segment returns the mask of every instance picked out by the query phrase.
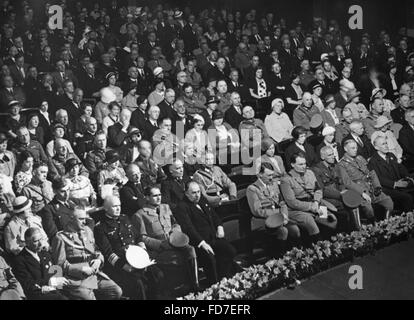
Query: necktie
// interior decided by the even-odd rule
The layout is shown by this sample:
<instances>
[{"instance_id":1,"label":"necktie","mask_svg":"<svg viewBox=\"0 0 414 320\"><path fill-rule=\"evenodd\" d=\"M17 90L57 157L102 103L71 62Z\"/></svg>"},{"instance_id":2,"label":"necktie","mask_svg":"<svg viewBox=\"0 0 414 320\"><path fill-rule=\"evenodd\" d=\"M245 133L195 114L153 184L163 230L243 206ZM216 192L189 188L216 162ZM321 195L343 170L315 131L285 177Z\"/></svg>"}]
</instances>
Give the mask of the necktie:
<instances>
[{"instance_id":1,"label":"necktie","mask_svg":"<svg viewBox=\"0 0 414 320\"><path fill-rule=\"evenodd\" d=\"M25 73L24 68L20 68L20 72L21 72L23 78L25 78Z\"/></svg>"},{"instance_id":2,"label":"necktie","mask_svg":"<svg viewBox=\"0 0 414 320\"><path fill-rule=\"evenodd\" d=\"M359 136L358 138L358 143L362 146L364 146L364 143L363 143L361 138Z\"/></svg>"}]
</instances>

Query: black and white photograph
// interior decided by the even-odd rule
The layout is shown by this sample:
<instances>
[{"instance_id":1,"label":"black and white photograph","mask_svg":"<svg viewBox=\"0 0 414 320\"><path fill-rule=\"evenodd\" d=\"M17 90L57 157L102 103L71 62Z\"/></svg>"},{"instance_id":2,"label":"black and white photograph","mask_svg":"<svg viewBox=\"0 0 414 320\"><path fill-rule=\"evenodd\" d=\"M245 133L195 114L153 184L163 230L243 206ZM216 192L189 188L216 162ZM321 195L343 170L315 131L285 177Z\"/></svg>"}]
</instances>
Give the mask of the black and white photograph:
<instances>
[{"instance_id":1,"label":"black and white photograph","mask_svg":"<svg viewBox=\"0 0 414 320\"><path fill-rule=\"evenodd\" d=\"M0 300L89 300L152 301L141 309L153 310L162 319L264 318L269 301L332 300L414 300L414 47L414 1L327 0L0 0Z\"/></svg>"}]
</instances>

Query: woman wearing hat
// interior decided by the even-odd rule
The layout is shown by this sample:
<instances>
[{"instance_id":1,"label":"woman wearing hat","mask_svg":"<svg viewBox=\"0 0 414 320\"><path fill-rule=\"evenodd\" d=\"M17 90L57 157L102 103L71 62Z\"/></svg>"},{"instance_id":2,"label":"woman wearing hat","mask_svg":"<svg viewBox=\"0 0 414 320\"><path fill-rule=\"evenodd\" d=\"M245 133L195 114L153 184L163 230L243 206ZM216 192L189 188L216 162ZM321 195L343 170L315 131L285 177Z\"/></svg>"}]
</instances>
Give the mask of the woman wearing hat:
<instances>
[{"instance_id":1,"label":"woman wearing hat","mask_svg":"<svg viewBox=\"0 0 414 320\"><path fill-rule=\"evenodd\" d=\"M372 90L372 94L370 100L372 103L376 98L382 99L382 100L384 104L384 112L389 113L393 110L395 109L395 107L394 103L390 100L385 98L386 94L387 96L387 92L385 89L381 88L375 88Z\"/></svg>"},{"instance_id":2,"label":"woman wearing hat","mask_svg":"<svg viewBox=\"0 0 414 320\"><path fill-rule=\"evenodd\" d=\"M13 181L14 183L14 188L17 194L19 194L23 191L21 190L30 183L33 177L33 173L32 175L33 170L34 158L32 154L28 151L24 150L20 155L20 158L21 164L20 168L17 168L17 172L15 176Z\"/></svg>"},{"instance_id":3,"label":"woman wearing hat","mask_svg":"<svg viewBox=\"0 0 414 320\"><path fill-rule=\"evenodd\" d=\"M267 131L270 137L274 140L279 143L282 141L287 140L291 138L291 132L293 128L293 124L286 113L282 112L284 108L284 104L283 99L277 98L272 101L272 113L266 116L264 123Z\"/></svg>"},{"instance_id":4,"label":"woman wearing hat","mask_svg":"<svg viewBox=\"0 0 414 320\"><path fill-rule=\"evenodd\" d=\"M78 138L83 137L84 133L88 130L87 118L88 120L91 116L92 118L93 109L91 104L87 103L81 105L82 113L81 117L75 121L75 138Z\"/></svg>"},{"instance_id":5,"label":"woman wearing hat","mask_svg":"<svg viewBox=\"0 0 414 320\"><path fill-rule=\"evenodd\" d=\"M101 89L100 94L101 99L100 100L95 106L95 117L99 125L102 125L103 118L109 114L109 111L108 106L111 102L116 101L116 97L114 93L107 87Z\"/></svg>"},{"instance_id":6,"label":"woman wearing hat","mask_svg":"<svg viewBox=\"0 0 414 320\"><path fill-rule=\"evenodd\" d=\"M379 116L376 121L374 128L378 131L375 131L371 136L371 142L374 146L374 142L377 137L381 136L386 140L389 152L393 153L396 157L400 164L402 160L403 151L394 134L390 129L390 124L391 126L392 121L385 116Z\"/></svg>"},{"instance_id":7,"label":"woman wearing hat","mask_svg":"<svg viewBox=\"0 0 414 320\"><path fill-rule=\"evenodd\" d=\"M27 121L27 128L30 134L30 139L38 141L42 146L44 146L45 140L44 132L42 127L39 126L39 118L38 114L34 113L32 113L28 116Z\"/></svg>"},{"instance_id":8,"label":"woman wearing hat","mask_svg":"<svg viewBox=\"0 0 414 320\"><path fill-rule=\"evenodd\" d=\"M266 138L262 140L261 149L262 153L261 157L256 159L255 164L257 169L256 173L258 173L260 168L261 164L265 163L269 163L272 165L274 173L274 178L279 182L281 178L287 174L284 165L282 158L276 154L277 150L277 145L271 138Z\"/></svg>"},{"instance_id":9,"label":"woman wearing hat","mask_svg":"<svg viewBox=\"0 0 414 320\"><path fill-rule=\"evenodd\" d=\"M237 130L233 129L228 123L224 122L224 113L218 110L214 110L212 117L212 123L208 130L208 136L211 145L216 147L216 155L226 154L228 156L236 150L233 149L239 148L240 144L240 139Z\"/></svg>"},{"instance_id":10,"label":"woman wearing hat","mask_svg":"<svg viewBox=\"0 0 414 320\"><path fill-rule=\"evenodd\" d=\"M290 78L291 82L289 86L287 86L285 94L286 94L286 98L287 104L286 112L291 119L292 119L293 115L293 112L295 108L302 104L302 99L304 91L304 89L300 83L300 78L299 74L293 73L292 73Z\"/></svg>"},{"instance_id":11,"label":"woman wearing hat","mask_svg":"<svg viewBox=\"0 0 414 320\"><path fill-rule=\"evenodd\" d=\"M118 152L113 150L106 151L106 165L103 170L98 173L98 177L97 181L98 185L98 194L102 195L101 194L102 186L106 184L108 180L111 181L111 184L120 185L124 185L128 180L126 174L124 170L120 164L120 157Z\"/></svg>"},{"instance_id":12,"label":"woman wearing hat","mask_svg":"<svg viewBox=\"0 0 414 320\"><path fill-rule=\"evenodd\" d=\"M17 133L16 135L17 129L21 126L27 125L26 124L26 118L25 116L20 114L22 108L20 102L14 100L9 102L8 107L9 116L7 117L6 124L6 130L9 136L16 140L17 137Z\"/></svg>"},{"instance_id":13,"label":"woman wearing hat","mask_svg":"<svg viewBox=\"0 0 414 320\"><path fill-rule=\"evenodd\" d=\"M199 158L204 155L207 150L211 151L212 148L208 137L207 131L203 130L205 123L204 119L201 115L197 114L192 118L194 119L193 128L188 131L185 136L185 144L193 144L193 151L197 158Z\"/></svg>"},{"instance_id":14,"label":"woman wearing hat","mask_svg":"<svg viewBox=\"0 0 414 320\"><path fill-rule=\"evenodd\" d=\"M351 91L347 93L348 100L347 98L347 103L344 108L345 108L349 109L352 113L353 118L357 120L359 119L361 120L366 119L369 114L369 113L365 106L361 103L360 102L360 94L362 94L358 91Z\"/></svg>"},{"instance_id":15,"label":"woman wearing hat","mask_svg":"<svg viewBox=\"0 0 414 320\"><path fill-rule=\"evenodd\" d=\"M112 91L116 98L116 102L120 103L123 98L123 92L120 87L119 87L116 85L118 76L115 72L109 72L105 77L106 80L108 85L107 86L106 88L110 89Z\"/></svg>"},{"instance_id":16,"label":"woman wearing hat","mask_svg":"<svg viewBox=\"0 0 414 320\"><path fill-rule=\"evenodd\" d=\"M312 87L312 96L313 104L318 108L319 112L322 112L324 110L324 106L322 101L321 98L323 91L322 85L318 82L315 82Z\"/></svg>"},{"instance_id":17,"label":"woman wearing hat","mask_svg":"<svg viewBox=\"0 0 414 320\"><path fill-rule=\"evenodd\" d=\"M339 154L337 144L335 141L335 127L330 126L326 126L322 131L323 141L316 148L316 154L319 158L320 156L320 151L323 147L327 146L331 147L334 153L335 160L339 162Z\"/></svg>"},{"instance_id":18,"label":"woman wearing hat","mask_svg":"<svg viewBox=\"0 0 414 320\"><path fill-rule=\"evenodd\" d=\"M19 254L23 249L25 247L24 234L28 228L33 227L38 228L42 235L42 244L45 248L49 248L48 238L42 226L42 221L40 217L33 214L31 208L32 204L31 200L24 196L19 196L14 200L13 205L13 216L8 224L5 228L4 233L5 247L8 252L14 255Z\"/></svg>"},{"instance_id":19,"label":"woman wearing hat","mask_svg":"<svg viewBox=\"0 0 414 320\"><path fill-rule=\"evenodd\" d=\"M155 106L162 102L164 100L165 96L165 84L163 79L157 79L155 82L155 87L154 91L151 92L148 97L148 102L150 105L151 106Z\"/></svg>"},{"instance_id":20,"label":"woman wearing hat","mask_svg":"<svg viewBox=\"0 0 414 320\"><path fill-rule=\"evenodd\" d=\"M0 174L3 174L12 178L13 178L15 170L16 164L16 157L14 153L10 151L7 150L8 145L8 141L7 137L5 133L0 133Z\"/></svg>"},{"instance_id":21,"label":"woman wearing hat","mask_svg":"<svg viewBox=\"0 0 414 320\"><path fill-rule=\"evenodd\" d=\"M70 194L69 198L77 205L83 207L94 207L96 204L96 194L94 189L90 182L89 178L79 174L80 170L80 162L76 159L73 158L66 161L65 168L66 173L65 178L69 179L71 183L69 189Z\"/></svg>"},{"instance_id":22,"label":"woman wearing hat","mask_svg":"<svg viewBox=\"0 0 414 320\"><path fill-rule=\"evenodd\" d=\"M102 125L102 130L106 133L104 134L108 135L108 128L113 125L119 122L119 116L121 109L121 105L120 107L119 103L114 101L115 102L112 102L108 105L109 113L103 120Z\"/></svg>"},{"instance_id":23,"label":"woman wearing hat","mask_svg":"<svg viewBox=\"0 0 414 320\"><path fill-rule=\"evenodd\" d=\"M56 123L53 127L52 132L53 138L51 141L47 143L45 151L46 151L47 156L51 158L55 156L56 152L55 151L55 142L57 139L61 139L65 144L67 148L69 153L74 153L73 149L69 141L63 138L65 134L65 126L59 123Z\"/></svg>"},{"instance_id":24,"label":"woman wearing hat","mask_svg":"<svg viewBox=\"0 0 414 320\"><path fill-rule=\"evenodd\" d=\"M307 142L307 135L308 131L303 126L296 126L292 131L292 136L294 140L285 150L285 159L289 162L292 155L299 152L304 153L305 155L307 166L310 167L317 163L318 158L317 157L314 150L314 147Z\"/></svg>"},{"instance_id":25,"label":"woman wearing hat","mask_svg":"<svg viewBox=\"0 0 414 320\"><path fill-rule=\"evenodd\" d=\"M144 96L139 96L137 93L137 87L135 83L131 83L127 94L124 96L121 102L121 104L123 108L127 108L132 112L133 112L138 108L139 104L138 102L137 104L137 99L139 99L139 97L146 97Z\"/></svg>"}]
</instances>

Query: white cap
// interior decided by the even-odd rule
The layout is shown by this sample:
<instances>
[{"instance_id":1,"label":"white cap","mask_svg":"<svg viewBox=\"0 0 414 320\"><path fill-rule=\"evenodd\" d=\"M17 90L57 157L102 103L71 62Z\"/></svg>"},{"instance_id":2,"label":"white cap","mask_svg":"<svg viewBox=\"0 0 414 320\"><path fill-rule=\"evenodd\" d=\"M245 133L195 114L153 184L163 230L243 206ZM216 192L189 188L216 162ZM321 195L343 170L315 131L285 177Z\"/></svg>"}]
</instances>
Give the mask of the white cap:
<instances>
[{"instance_id":1,"label":"white cap","mask_svg":"<svg viewBox=\"0 0 414 320\"><path fill-rule=\"evenodd\" d=\"M163 68L161 67L156 67L153 71L154 76L157 76L163 72Z\"/></svg>"},{"instance_id":2,"label":"white cap","mask_svg":"<svg viewBox=\"0 0 414 320\"><path fill-rule=\"evenodd\" d=\"M325 136L335 133L335 128L331 126L328 126L324 128L322 132L322 135Z\"/></svg>"}]
</instances>

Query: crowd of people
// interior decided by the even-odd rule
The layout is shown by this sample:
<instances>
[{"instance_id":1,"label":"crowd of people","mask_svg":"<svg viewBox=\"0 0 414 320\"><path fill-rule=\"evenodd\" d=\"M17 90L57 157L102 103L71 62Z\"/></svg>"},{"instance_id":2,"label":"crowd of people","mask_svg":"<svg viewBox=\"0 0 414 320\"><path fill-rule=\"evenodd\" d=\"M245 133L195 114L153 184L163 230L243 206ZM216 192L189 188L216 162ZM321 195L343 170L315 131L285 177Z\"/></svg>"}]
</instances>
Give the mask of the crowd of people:
<instances>
[{"instance_id":1,"label":"crowd of people","mask_svg":"<svg viewBox=\"0 0 414 320\"><path fill-rule=\"evenodd\" d=\"M308 26L253 9L247 12L210 9L194 12L189 8L173 8L167 5L133 7L120 0L100 3L64 0L57 2L63 9L63 29L52 30L48 25L48 2L42 14L36 14L26 0L14 5L9 0L1 0L1 30L0 53L1 77L0 110L0 299L163 299L203 288L240 271L242 266L235 258L239 252L226 236L223 217L236 208L248 214L248 232L257 231L265 235L261 244L268 257L280 257L290 247L308 246L324 237L359 229L360 225L414 210L414 54L411 40L403 32L392 34L382 31L375 35L364 33L360 39L352 39L334 20L326 22L316 19ZM140 268L133 266L126 252L134 246L143 248L156 263Z\"/></svg>"}]
</instances>

